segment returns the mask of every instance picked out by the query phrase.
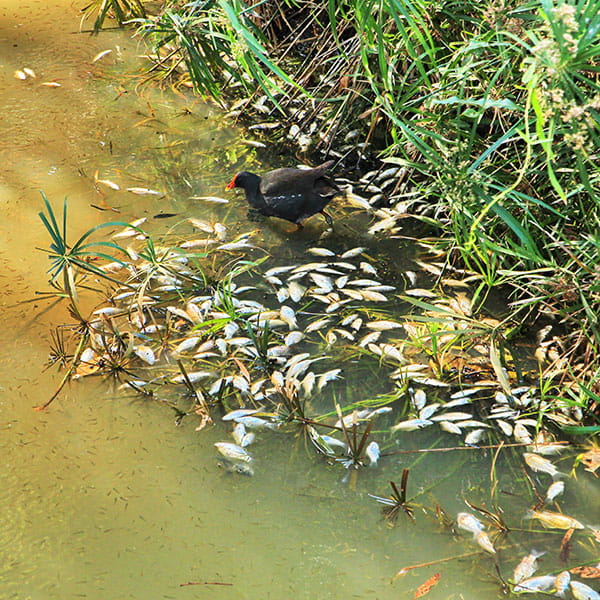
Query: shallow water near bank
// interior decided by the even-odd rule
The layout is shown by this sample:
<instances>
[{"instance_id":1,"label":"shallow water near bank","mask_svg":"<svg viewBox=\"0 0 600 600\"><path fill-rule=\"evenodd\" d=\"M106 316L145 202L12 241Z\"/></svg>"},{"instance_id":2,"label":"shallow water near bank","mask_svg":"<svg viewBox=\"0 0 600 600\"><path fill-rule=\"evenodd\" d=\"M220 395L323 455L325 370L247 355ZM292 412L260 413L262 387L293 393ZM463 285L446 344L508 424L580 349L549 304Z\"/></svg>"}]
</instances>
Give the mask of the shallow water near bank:
<instances>
[{"instance_id":1,"label":"shallow water near bank","mask_svg":"<svg viewBox=\"0 0 600 600\"><path fill-rule=\"evenodd\" d=\"M228 428L221 423L197 433L191 419L176 428L173 409L116 391L111 383L91 378L72 383L45 413L31 410L51 396L61 376L53 369L44 372L52 326L69 320L63 308L41 301L17 305L47 287L47 257L34 248L48 246L47 234L38 218L41 188L59 213L64 196L69 198L69 222L73 238L100 222L150 217L148 230L161 232L192 215L226 223L232 233L259 229L255 241L282 263L303 260L306 247L315 245L325 229L318 216L299 234L290 235L291 225L277 221L249 222L241 196L229 195L230 204L217 204L191 200L191 196L224 196L223 186L241 167L262 170L281 165L275 157L261 165L257 150L238 141L246 135L221 118L219 109L188 97L146 86L136 90L136 55L143 51L127 34L109 33L92 38L78 34L79 15L71 2L12 2L0 9L0 37L3 120L1 189L4 219L0 226L0 254L5 325L1 331L0 400L2 471L2 503L0 596L8 598L172 598L209 596L229 599L286 598L395 598L412 596L413 590L436 572L443 574L430 598L501 598L492 559L480 553L466 533L455 538L418 508L439 503L453 516L465 507L463 500L488 486L493 456L468 451L425 455L391 455L382 459L380 467L362 470L354 490L344 481L348 472L316 457L304 435L288 431L261 432L252 451L256 460L254 478L230 474L220 468L213 443L230 438ZM381 517L380 506L366 494L385 496L406 467L411 467L408 496L415 497L415 525L401 514L396 528L389 528ZM360 232L365 217L335 206L336 234L323 242L337 249L366 243ZM599 522L597 489L583 479L564 505L593 524ZM354 381L350 367L339 390L349 397L379 392L380 381ZM424 568L392 583L392 578L402 567L468 553L464 559ZM437 443L437 437L417 432L399 437L398 449L416 449ZM509 506L522 511L522 498L511 499L510 468L501 461L497 466ZM37 79L17 80L12 72L27 66L35 71ZM159 190L162 196L128 194L127 186ZM96 175L122 186L118 192L93 181ZM403 257L388 259L391 271L403 267ZM93 64L92 58L107 48L113 52ZM43 81L60 82L60 88L40 86ZM502 559L515 566L520 554ZM521 551L529 552L531 541L524 539ZM518 523L524 514L513 514L510 522Z\"/></svg>"}]
</instances>

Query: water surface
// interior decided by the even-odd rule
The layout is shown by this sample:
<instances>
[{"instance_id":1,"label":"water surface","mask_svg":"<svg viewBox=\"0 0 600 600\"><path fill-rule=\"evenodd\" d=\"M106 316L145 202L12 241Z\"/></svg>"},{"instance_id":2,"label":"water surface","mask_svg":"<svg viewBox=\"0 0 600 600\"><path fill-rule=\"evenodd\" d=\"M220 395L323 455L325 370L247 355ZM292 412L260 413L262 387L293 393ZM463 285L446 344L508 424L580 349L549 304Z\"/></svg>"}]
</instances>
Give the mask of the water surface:
<instances>
[{"instance_id":1,"label":"water surface","mask_svg":"<svg viewBox=\"0 0 600 600\"><path fill-rule=\"evenodd\" d=\"M231 475L218 466L213 443L229 438L222 423L198 433L190 420L176 428L174 413L166 406L117 393L111 382L91 378L75 382L43 413L31 409L48 399L60 381L60 372L45 369L52 327L69 320L64 307L43 301L35 292L47 289L48 258L36 248L48 247L47 235L38 218L42 189L58 211L68 196L70 234L73 239L97 223L150 217L148 228L158 233L191 215L226 222L231 234L258 229L257 240L280 262L303 260L305 248L316 243L325 228L318 217L302 233L291 235L289 223L247 221L245 203L238 197L228 204L216 205L190 200L193 195L221 195L233 172L243 167L263 169L283 165L238 142L245 134L222 118L218 107L153 86L136 87L143 47L126 34L110 32L93 38L78 33L80 14L72 1L5 1L0 9L0 73L2 113L0 193L4 218L0 224L1 285L4 326L0 332L0 414L2 469L0 539L0 597L17 599L112 598L334 599L407 597L435 571L443 576L430 598L501 598L492 560L481 554L423 569L391 584L392 577L401 567L477 551L467 535L456 538L418 508L440 502L451 515L465 508L463 500L488 487L492 456L465 452L421 456L393 455L383 459L381 468L362 470L354 490L344 480L347 472L316 457L301 432L261 433L255 447L255 477ZM388 495L390 480L399 481L403 467L412 467L408 496L416 496L416 525L401 515L396 528L387 527L378 506L367 494ZM342 227L329 242L340 249L365 242L358 232L366 218L349 214L340 206L333 209ZM349 402L380 391L378 381L354 381L350 375L339 388ZM144 187L160 191L162 196L139 196L95 183L95 178L112 180L122 187ZM400 442L404 450L438 443L426 434L406 434ZM17 80L12 72L27 66L35 71L36 79ZM511 492L510 474L499 461L506 492ZM113 51L94 64L92 58L107 48ZM48 81L60 82L60 88L39 85ZM175 217L155 219L162 213L174 213ZM400 267L401 257L388 262ZM518 550L529 551L528 540Z\"/></svg>"}]
</instances>

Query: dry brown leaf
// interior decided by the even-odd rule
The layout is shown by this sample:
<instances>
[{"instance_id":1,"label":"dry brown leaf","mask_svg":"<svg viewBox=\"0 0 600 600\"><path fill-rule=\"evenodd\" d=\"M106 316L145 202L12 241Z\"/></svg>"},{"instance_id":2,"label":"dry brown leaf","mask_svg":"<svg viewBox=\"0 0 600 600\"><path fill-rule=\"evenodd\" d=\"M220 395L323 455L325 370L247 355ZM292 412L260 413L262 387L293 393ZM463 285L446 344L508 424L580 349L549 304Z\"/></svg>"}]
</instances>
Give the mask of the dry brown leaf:
<instances>
[{"instance_id":1,"label":"dry brown leaf","mask_svg":"<svg viewBox=\"0 0 600 600\"><path fill-rule=\"evenodd\" d=\"M570 541L575 529L569 529L564 535L561 542L559 553L559 560L564 563L568 562L569 557L571 552L571 545Z\"/></svg>"},{"instance_id":2,"label":"dry brown leaf","mask_svg":"<svg viewBox=\"0 0 600 600\"><path fill-rule=\"evenodd\" d=\"M600 465L600 448L593 448L585 452L581 457L581 462L585 465L585 469L594 474L597 478L598 474L596 472Z\"/></svg>"},{"instance_id":3,"label":"dry brown leaf","mask_svg":"<svg viewBox=\"0 0 600 600\"><path fill-rule=\"evenodd\" d=\"M440 573L436 573L431 577L415 591L413 598L416 599L420 598L428 594L435 585L439 582L441 575Z\"/></svg>"}]
</instances>

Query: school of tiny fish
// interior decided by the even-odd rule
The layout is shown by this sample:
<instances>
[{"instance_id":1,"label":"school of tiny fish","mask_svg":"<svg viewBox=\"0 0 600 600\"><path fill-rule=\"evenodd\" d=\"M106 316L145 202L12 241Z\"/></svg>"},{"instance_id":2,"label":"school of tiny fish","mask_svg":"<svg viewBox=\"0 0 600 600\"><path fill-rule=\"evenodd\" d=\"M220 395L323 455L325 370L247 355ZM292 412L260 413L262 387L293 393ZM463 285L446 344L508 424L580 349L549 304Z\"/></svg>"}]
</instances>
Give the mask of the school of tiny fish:
<instances>
[{"instance_id":1,"label":"school of tiny fish","mask_svg":"<svg viewBox=\"0 0 600 600\"><path fill-rule=\"evenodd\" d=\"M153 246L153 260L143 246L148 238L143 229L146 219L140 219L114 233L114 239L127 245L128 260L121 259L99 266L106 273L124 280L104 304L92 311L90 344L82 350L74 378L100 373L109 364L136 374L120 388L150 395L168 384L184 395L189 387L209 406L228 406L221 418L225 439L214 444L217 465L235 475L252 476L265 460L260 457L260 440L275 430L285 431L287 415L282 410L282 397L307 405L345 377L344 364L338 358L348 348L378 363L393 389L406 390L392 405L340 408L337 418L304 424L308 439L329 464L355 469L363 467L376 470L389 461L390 449L402 444L403 436L437 431L447 446L470 447L473 451L500 441L527 446L522 454L525 467L543 491L543 501L523 516L553 530L585 529L583 522L562 512L557 502L565 490L566 475L555 465L556 456L567 446L540 428L531 411L543 413L547 406L534 388L525 385L506 390L498 381L485 379L457 388L438 378L428 362L420 362L407 350L406 337L418 332L418 325L392 314L398 290L387 281L367 248L360 246L340 251L320 246L308 248L309 261L253 269L253 278L230 278L225 285L209 285L193 266L197 253L226 261L234 257L249 258L256 249L251 231L232 236L225 224L191 217L191 234L174 246ZM535 577L538 561L546 552L533 549L512 567L513 593L553 592L555 596L597 600L597 592L572 579L568 571ZM490 560L503 556L493 529L470 512L460 512L455 524L472 535L469 539ZM464 295L456 295L454 310L470 315L470 304ZM118 183L96 177L96 182L117 191ZM413 287L413 297L428 298L429 291ZM128 188L131 193L152 194L153 190ZM181 295L182 288L195 289L195 294ZM211 419L206 413L199 430ZM417 278L406 278L414 286ZM376 434L370 431L376 421Z\"/></svg>"}]
</instances>

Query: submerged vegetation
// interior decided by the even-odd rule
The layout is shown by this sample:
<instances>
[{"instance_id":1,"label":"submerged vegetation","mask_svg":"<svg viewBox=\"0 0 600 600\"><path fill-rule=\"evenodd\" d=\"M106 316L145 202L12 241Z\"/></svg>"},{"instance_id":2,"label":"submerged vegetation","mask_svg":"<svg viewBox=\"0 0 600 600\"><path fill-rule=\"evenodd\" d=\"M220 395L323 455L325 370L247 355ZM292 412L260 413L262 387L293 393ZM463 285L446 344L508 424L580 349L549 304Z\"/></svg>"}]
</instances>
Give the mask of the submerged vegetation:
<instances>
[{"instance_id":1,"label":"submerged vegetation","mask_svg":"<svg viewBox=\"0 0 600 600\"><path fill-rule=\"evenodd\" d=\"M255 431L275 430L299 437L354 488L361 473L372 471L395 455L434 452L487 453L490 458L490 490L463 499L469 510L450 517L422 488L407 499L409 467L389 497L372 489L389 526L425 515L448 533L469 532L469 546L491 561L505 590L595 598L576 577L598 577L598 567L590 567L600 536L596 524L564 514L558 502L581 465L594 474L600 465L597 445L575 448L570 434L597 434L600 355L600 254L597 150L599 2L454 3L382 1L246 3L237 0L169 2L149 17L140 2L105 0L91 6L99 29L112 9L119 22L132 22L155 46L151 74L218 100L232 118L262 118L250 128L267 139L309 158L322 154L338 159L338 173L345 170L348 204L369 211L374 220L357 247L334 235L314 242L304 257L286 261L257 246L254 230L234 234L227 224L206 218L181 220L159 239L145 229L145 220L106 223L67 243L66 202L61 226L48 199L40 216L50 236L51 288L47 295L67 299L73 324L57 328L50 361L67 370L56 395L69 380L98 375L114 379L120 392L169 407L178 423L192 419L199 431L220 417L230 438L215 444L221 467L241 475L253 476ZM409 270L394 272L382 267L377 242L412 237L418 228L420 253ZM507 454L520 468L509 466L513 499L500 496L496 463ZM530 549L531 538L552 552L554 572L533 578L541 552ZM436 441L427 448L404 448L405 437L418 430ZM351 369L353 380L373 381L368 390L350 390L343 383ZM422 596L438 583L438 574L416 591ZM509 501L525 522L503 514ZM558 466L548 456L570 451ZM93 239L113 227L111 241ZM97 305L87 314L82 294ZM394 581L420 565L399 570ZM519 563L513 557L524 549L529 552Z\"/></svg>"},{"instance_id":2,"label":"submerged vegetation","mask_svg":"<svg viewBox=\"0 0 600 600\"><path fill-rule=\"evenodd\" d=\"M152 75L192 88L228 107L231 116L257 116L268 121L251 126L271 143L278 141L309 155L319 153L337 157L348 173L362 172L356 190L377 219L370 232L380 236L411 235L405 224L421 220L435 236L426 242L444 256L440 270L467 280L474 289L472 304L475 313L483 309L491 289L500 288L508 299L505 317L512 335L537 329L545 344L538 354L544 387L568 401L594 405L600 391L598 376L600 349L598 274L600 262L597 137L599 90L596 63L599 52L600 4L596 1L464 2L458 3L383 1L247 3L237 0L165 3L156 15L140 16L132 3L129 20L156 48Z\"/></svg>"}]
</instances>

